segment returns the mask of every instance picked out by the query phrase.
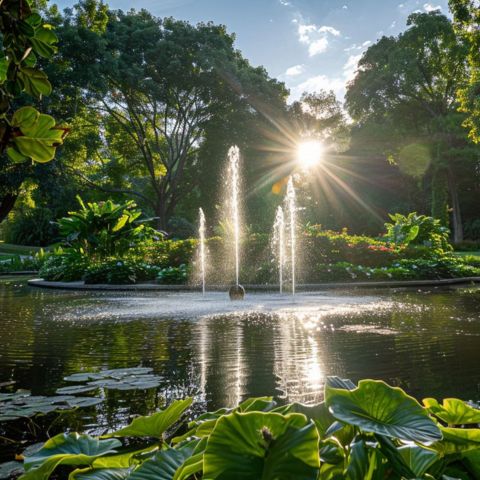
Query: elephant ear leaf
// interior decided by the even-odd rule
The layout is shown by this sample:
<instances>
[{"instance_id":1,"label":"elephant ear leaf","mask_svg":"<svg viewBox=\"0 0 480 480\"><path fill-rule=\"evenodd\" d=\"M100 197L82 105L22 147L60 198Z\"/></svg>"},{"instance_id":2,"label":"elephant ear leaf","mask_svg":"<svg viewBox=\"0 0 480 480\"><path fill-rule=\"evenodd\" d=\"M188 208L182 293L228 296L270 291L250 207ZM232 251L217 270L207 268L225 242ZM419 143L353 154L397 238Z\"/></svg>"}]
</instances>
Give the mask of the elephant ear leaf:
<instances>
[{"instance_id":1,"label":"elephant ear leaf","mask_svg":"<svg viewBox=\"0 0 480 480\"><path fill-rule=\"evenodd\" d=\"M314 424L301 414L294 413L284 416L277 413L254 412L244 413L234 412L219 419L215 428L208 440L204 456L204 477L209 479L232 478L272 480L282 478L294 478L300 480L317 480L320 466L319 447L319 436Z\"/></svg>"},{"instance_id":2,"label":"elephant ear leaf","mask_svg":"<svg viewBox=\"0 0 480 480\"><path fill-rule=\"evenodd\" d=\"M56 126L53 117L45 114L40 114L34 107L22 107L13 114L12 121L12 127L16 130L17 134L13 136L12 141L13 145L6 151L12 160L18 162L30 158L33 162L45 163L53 159L56 151L56 147L62 144L67 130Z\"/></svg>"},{"instance_id":3,"label":"elephant ear leaf","mask_svg":"<svg viewBox=\"0 0 480 480\"><path fill-rule=\"evenodd\" d=\"M97 439L85 434L72 433L70 434L60 434L48 440L40 450L31 456L25 457L24 462L26 473L19 477L23 480L44 480L48 479L57 466L62 465L79 466L92 464L96 458L104 455L117 453L115 449L122 445L117 439L101 440Z\"/></svg>"},{"instance_id":4,"label":"elephant ear leaf","mask_svg":"<svg viewBox=\"0 0 480 480\"><path fill-rule=\"evenodd\" d=\"M391 387L382 381L364 380L359 382L358 387L352 390L333 388L327 384L325 390L325 401L331 413L337 420L357 426L365 431L403 440L424 443L431 443L439 440L443 437L440 429L430 417L427 411L414 399L398 388Z\"/></svg>"},{"instance_id":5,"label":"elephant ear leaf","mask_svg":"<svg viewBox=\"0 0 480 480\"><path fill-rule=\"evenodd\" d=\"M167 430L180 420L185 410L192 404L192 398L187 398L183 400L177 400L173 402L164 410L149 416L141 416L133 420L131 424L117 431L104 436L104 438L115 437L147 437L162 438L165 431Z\"/></svg>"},{"instance_id":6,"label":"elephant ear leaf","mask_svg":"<svg viewBox=\"0 0 480 480\"><path fill-rule=\"evenodd\" d=\"M449 425L480 424L480 410L473 407L461 400L453 398L448 398L443 400L443 404L441 406L434 398L425 398L423 403L430 413L434 415L445 422Z\"/></svg>"}]
</instances>

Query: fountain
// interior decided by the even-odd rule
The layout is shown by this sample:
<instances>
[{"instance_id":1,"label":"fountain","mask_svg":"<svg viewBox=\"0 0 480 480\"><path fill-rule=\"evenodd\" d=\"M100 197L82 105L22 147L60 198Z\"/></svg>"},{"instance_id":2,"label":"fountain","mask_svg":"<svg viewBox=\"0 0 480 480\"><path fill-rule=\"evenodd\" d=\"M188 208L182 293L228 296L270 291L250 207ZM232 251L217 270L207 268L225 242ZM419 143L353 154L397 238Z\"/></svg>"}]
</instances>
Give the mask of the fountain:
<instances>
[{"instance_id":1,"label":"fountain","mask_svg":"<svg viewBox=\"0 0 480 480\"><path fill-rule=\"evenodd\" d=\"M293 183L293 179L294 178L290 177L288 182L287 189L286 204L289 215L289 228L290 238L291 270L292 295L295 295L295 282L296 242L296 198L295 191Z\"/></svg>"},{"instance_id":2,"label":"fountain","mask_svg":"<svg viewBox=\"0 0 480 480\"><path fill-rule=\"evenodd\" d=\"M285 222L283 208L279 206L276 212L276 216L274 226L273 242L274 250L274 254L277 258L279 275L279 291L281 295L283 292L283 271L285 260Z\"/></svg>"},{"instance_id":3,"label":"fountain","mask_svg":"<svg viewBox=\"0 0 480 480\"><path fill-rule=\"evenodd\" d=\"M235 262L235 284L230 289L229 294L231 299L234 300L243 299L245 293L244 289L239 282L239 273L240 261L239 257L240 239L240 217L239 208L240 178L239 174L240 162L240 152L238 146L232 146L228 152L228 193L230 193L230 209L231 221L233 225L234 254Z\"/></svg>"},{"instance_id":4,"label":"fountain","mask_svg":"<svg viewBox=\"0 0 480 480\"><path fill-rule=\"evenodd\" d=\"M199 208L199 237L200 247L199 251L200 259L201 270L202 292L205 296L206 274L206 265L205 242L205 233L206 229L205 220L205 216L202 208Z\"/></svg>"}]
</instances>

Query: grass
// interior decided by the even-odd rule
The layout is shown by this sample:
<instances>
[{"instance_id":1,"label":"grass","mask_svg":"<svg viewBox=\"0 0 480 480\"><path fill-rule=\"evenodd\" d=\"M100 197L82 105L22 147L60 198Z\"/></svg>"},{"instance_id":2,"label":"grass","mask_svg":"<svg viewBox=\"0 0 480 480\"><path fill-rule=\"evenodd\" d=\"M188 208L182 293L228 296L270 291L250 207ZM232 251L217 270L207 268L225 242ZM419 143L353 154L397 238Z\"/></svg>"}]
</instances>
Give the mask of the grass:
<instances>
[{"instance_id":1,"label":"grass","mask_svg":"<svg viewBox=\"0 0 480 480\"><path fill-rule=\"evenodd\" d=\"M41 247L28 246L9 244L0 241L0 254L23 255L31 255L39 251L40 251Z\"/></svg>"}]
</instances>

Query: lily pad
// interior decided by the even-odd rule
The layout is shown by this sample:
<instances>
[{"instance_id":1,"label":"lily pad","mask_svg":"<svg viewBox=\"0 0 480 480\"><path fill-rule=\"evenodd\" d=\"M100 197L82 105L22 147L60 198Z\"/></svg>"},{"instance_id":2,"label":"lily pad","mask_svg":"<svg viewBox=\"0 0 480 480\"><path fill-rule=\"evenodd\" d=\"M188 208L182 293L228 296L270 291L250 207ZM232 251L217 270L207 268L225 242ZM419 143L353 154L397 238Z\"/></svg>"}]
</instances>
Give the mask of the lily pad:
<instances>
[{"instance_id":1,"label":"lily pad","mask_svg":"<svg viewBox=\"0 0 480 480\"><path fill-rule=\"evenodd\" d=\"M16 477L24 473L24 468L21 462L14 461L11 461L0 464L0 480L8 479L12 477Z\"/></svg>"},{"instance_id":2,"label":"lily pad","mask_svg":"<svg viewBox=\"0 0 480 480\"><path fill-rule=\"evenodd\" d=\"M56 393L63 394L71 394L84 393L92 391L97 389L98 387L97 386L88 384L89 385L80 385L64 387L60 388L56 390Z\"/></svg>"},{"instance_id":3,"label":"lily pad","mask_svg":"<svg viewBox=\"0 0 480 480\"><path fill-rule=\"evenodd\" d=\"M16 420L23 418L33 417L38 414L46 414L57 411L70 410L75 408L92 406L104 401L100 398L96 397L77 397L72 395L44 396L31 396L27 391L21 391L10 394L2 394L0 402L0 422ZM85 387L81 390L86 391ZM94 389L89 387L88 390Z\"/></svg>"},{"instance_id":4,"label":"lily pad","mask_svg":"<svg viewBox=\"0 0 480 480\"><path fill-rule=\"evenodd\" d=\"M146 367L133 367L131 368L102 370L98 372L85 372L74 374L64 378L65 381L74 382L87 382L86 385L81 385L69 387L63 387L57 390L57 393L79 393L91 391L97 388L105 388L115 390L143 390L160 387L162 381L162 377L152 374L152 368Z\"/></svg>"}]
</instances>

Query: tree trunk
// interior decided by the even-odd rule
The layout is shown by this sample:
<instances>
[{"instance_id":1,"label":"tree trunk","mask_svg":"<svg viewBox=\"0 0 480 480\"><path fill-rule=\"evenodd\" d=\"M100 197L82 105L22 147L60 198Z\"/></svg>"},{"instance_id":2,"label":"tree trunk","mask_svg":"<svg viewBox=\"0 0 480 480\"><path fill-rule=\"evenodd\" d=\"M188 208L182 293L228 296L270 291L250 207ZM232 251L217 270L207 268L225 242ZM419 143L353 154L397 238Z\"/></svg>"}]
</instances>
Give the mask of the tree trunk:
<instances>
[{"instance_id":1,"label":"tree trunk","mask_svg":"<svg viewBox=\"0 0 480 480\"><path fill-rule=\"evenodd\" d=\"M449 223L448 202L448 188L447 177L445 169L436 168L432 178L431 187L431 213L432 217L439 219L444 227L448 227Z\"/></svg>"},{"instance_id":2,"label":"tree trunk","mask_svg":"<svg viewBox=\"0 0 480 480\"><path fill-rule=\"evenodd\" d=\"M462 242L464 237L463 234L463 226L462 222L460 204L458 194L458 190L455 178L450 167L447 172L448 187L451 199L452 216L452 220L453 242L456 243Z\"/></svg>"},{"instance_id":3,"label":"tree trunk","mask_svg":"<svg viewBox=\"0 0 480 480\"><path fill-rule=\"evenodd\" d=\"M5 194L0 200L0 223L5 220L8 215L13 208L18 197L18 194Z\"/></svg>"}]
</instances>

